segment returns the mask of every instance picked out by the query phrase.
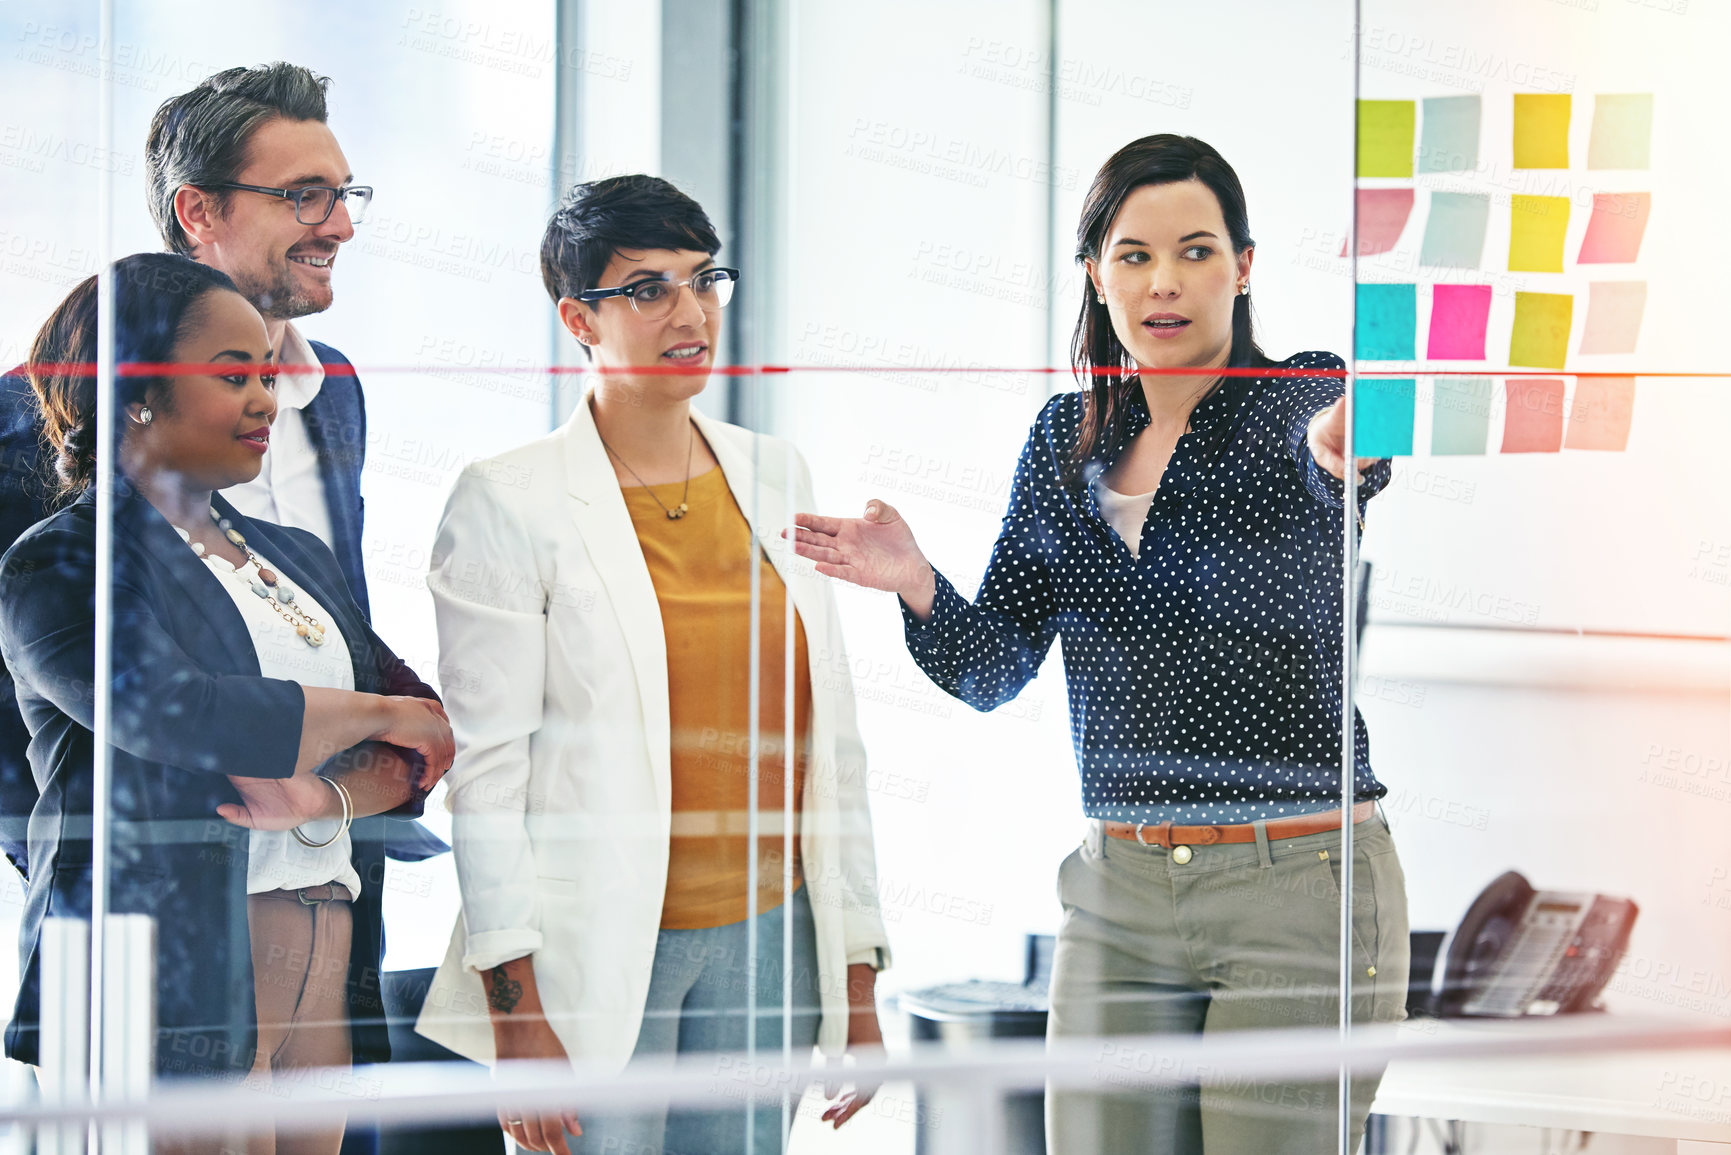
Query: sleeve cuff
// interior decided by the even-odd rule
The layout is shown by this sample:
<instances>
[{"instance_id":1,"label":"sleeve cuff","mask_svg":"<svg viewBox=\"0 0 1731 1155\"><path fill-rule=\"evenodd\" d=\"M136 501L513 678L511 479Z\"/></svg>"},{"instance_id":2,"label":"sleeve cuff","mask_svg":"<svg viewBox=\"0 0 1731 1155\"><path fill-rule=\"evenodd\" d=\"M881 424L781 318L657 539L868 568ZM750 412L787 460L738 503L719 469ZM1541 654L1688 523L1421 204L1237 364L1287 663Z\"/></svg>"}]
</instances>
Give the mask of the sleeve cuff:
<instances>
[{"instance_id":1,"label":"sleeve cuff","mask_svg":"<svg viewBox=\"0 0 1731 1155\"><path fill-rule=\"evenodd\" d=\"M911 650L929 650L941 644L950 626L965 610L967 602L943 574L934 568L934 600L931 614L925 622L920 622L905 602L898 599L904 622L905 642Z\"/></svg>"},{"instance_id":2,"label":"sleeve cuff","mask_svg":"<svg viewBox=\"0 0 1731 1155\"><path fill-rule=\"evenodd\" d=\"M529 955L539 950L543 943L543 936L539 931L524 929L505 930L472 933L467 936L463 965L466 969L480 973L491 969L511 960Z\"/></svg>"},{"instance_id":3,"label":"sleeve cuff","mask_svg":"<svg viewBox=\"0 0 1731 1155\"><path fill-rule=\"evenodd\" d=\"M847 957L847 965L853 965L862 964L871 965L875 971L881 972L890 966L890 952L888 946L874 946L860 949L850 952Z\"/></svg>"}]
</instances>

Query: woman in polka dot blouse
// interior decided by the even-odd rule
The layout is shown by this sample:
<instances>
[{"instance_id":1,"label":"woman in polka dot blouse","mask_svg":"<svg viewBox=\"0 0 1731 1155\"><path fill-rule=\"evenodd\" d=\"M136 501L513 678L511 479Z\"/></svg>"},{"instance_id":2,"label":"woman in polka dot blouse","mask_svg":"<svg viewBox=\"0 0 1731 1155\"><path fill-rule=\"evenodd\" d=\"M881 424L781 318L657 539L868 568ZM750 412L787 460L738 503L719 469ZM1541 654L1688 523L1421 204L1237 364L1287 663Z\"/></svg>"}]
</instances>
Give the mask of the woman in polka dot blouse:
<instances>
[{"instance_id":1,"label":"woman in polka dot blouse","mask_svg":"<svg viewBox=\"0 0 1731 1155\"><path fill-rule=\"evenodd\" d=\"M972 604L929 564L897 511L874 499L861 520L801 516L797 549L824 574L900 595L910 653L937 684L977 709L990 710L1020 693L1061 635L1088 836L1059 869L1063 913L1052 980L1050 1037L1334 1025L1338 1021L1342 536L1346 444L1341 379L1323 376L1220 377L1219 367L1341 370L1338 356L1311 351L1274 363L1252 337L1249 283L1254 254L1242 185L1219 153L1197 139L1159 134L1130 143L1108 161L1091 184L1078 229L1078 256L1089 276L1071 351L1087 387L1053 398L1040 413L1021 456L1001 532ZM1320 1152L1336 1149L1336 1085L1238 1081L1136 1092L1048 1091L1048 1149L1058 1152ZM1375 800L1386 792L1370 769L1365 724L1356 718L1354 1017L1387 1022L1404 1016L1409 934L1401 868ZM1353 1085L1351 1118L1355 1148L1378 1080L1364 1076ZM1361 504L1387 484L1389 462L1358 458ZM1129 1079L1149 1062L1117 1047ZM1137 369L1196 369L1195 374L1138 375Z\"/></svg>"}]
</instances>

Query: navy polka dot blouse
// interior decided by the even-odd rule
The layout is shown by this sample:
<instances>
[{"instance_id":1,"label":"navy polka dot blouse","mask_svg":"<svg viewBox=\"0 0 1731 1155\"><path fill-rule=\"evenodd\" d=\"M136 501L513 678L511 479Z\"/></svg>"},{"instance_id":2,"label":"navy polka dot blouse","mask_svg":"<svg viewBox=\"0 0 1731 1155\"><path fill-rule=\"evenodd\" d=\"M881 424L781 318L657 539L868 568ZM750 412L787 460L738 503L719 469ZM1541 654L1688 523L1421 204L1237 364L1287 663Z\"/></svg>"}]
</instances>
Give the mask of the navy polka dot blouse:
<instances>
[{"instance_id":1,"label":"navy polka dot blouse","mask_svg":"<svg viewBox=\"0 0 1731 1155\"><path fill-rule=\"evenodd\" d=\"M1197 405L1158 486L1136 558L1103 517L1094 486L1150 418L1138 390L1130 407L1126 437L1102 449L1074 485L1062 481L1083 411L1081 391L1054 397L1041 412L1020 458L1005 518L978 595L972 605L939 573L933 615L922 625L904 608L907 647L937 685L979 710L989 710L1015 697L1035 675L1056 636L1061 635L1084 812L1092 818L1144 822L1241 823L1339 806L1343 483L1316 466L1307 449L1307 423L1343 393L1338 377L1227 378ZM1386 792L1370 770L1367 732L1361 717L1355 720L1357 798L1379 798ZM1344 363L1331 353L1307 352L1289 358L1282 367L1340 369ZM1383 460L1365 471L1361 502L1387 485L1391 465Z\"/></svg>"}]
</instances>

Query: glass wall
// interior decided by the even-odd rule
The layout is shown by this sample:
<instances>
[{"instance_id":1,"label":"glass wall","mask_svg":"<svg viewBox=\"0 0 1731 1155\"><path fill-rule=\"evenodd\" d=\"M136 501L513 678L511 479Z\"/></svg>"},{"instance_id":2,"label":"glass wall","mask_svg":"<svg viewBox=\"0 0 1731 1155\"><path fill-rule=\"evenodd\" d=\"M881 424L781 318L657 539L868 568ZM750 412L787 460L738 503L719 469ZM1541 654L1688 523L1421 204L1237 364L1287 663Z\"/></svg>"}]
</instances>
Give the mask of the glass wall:
<instances>
[{"instance_id":1,"label":"glass wall","mask_svg":"<svg viewBox=\"0 0 1731 1155\"><path fill-rule=\"evenodd\" d=\"M1731 700L1725 365L1710 337L1731 240L1712 199L1731 174L1703 137L1723 99L1709 57L1731 27L1701 4L1238 1L1199 11L1107 0L954 4L464 4L237 14L139 1L3 7L0 266L7 558L0 567L6 928L22 942L0 1107L8 1150L265 1150L294 1134L312 1150L829 1151L1474 1150L1730 1143L1721 1042L1731 879L1719 848Z\"/></svg>"}]
</instances>

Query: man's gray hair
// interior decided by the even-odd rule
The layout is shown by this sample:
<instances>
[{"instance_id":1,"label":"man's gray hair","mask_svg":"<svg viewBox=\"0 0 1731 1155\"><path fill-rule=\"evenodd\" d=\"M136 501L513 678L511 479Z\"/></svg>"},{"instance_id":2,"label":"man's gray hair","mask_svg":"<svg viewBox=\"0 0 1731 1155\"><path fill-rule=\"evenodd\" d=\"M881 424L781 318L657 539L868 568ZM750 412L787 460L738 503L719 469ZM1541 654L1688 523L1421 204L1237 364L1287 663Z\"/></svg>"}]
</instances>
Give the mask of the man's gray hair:
<instances>
[{"instance_id":1,"label":"man's gray hair","mask_svg":"<svg viewBox=\"0 0 1731 1155\"><path fill-rule=\"evenodd\" d=\"M230 68L207 78L196 87L161 104L153 117L145 150L151 212L167 249L188 256L194 247L177 220L174 203L179 188L188 185L201 187L233 181L245 166L253 133L272 118L326 121L326 89L331 81L301 66L280 62L262 66ZM220 208L225 207L228 193L212 189Z\"/></svg>"}]
</instances>

